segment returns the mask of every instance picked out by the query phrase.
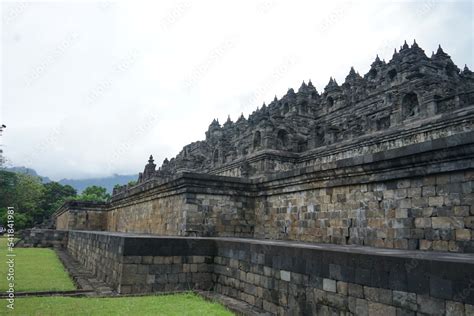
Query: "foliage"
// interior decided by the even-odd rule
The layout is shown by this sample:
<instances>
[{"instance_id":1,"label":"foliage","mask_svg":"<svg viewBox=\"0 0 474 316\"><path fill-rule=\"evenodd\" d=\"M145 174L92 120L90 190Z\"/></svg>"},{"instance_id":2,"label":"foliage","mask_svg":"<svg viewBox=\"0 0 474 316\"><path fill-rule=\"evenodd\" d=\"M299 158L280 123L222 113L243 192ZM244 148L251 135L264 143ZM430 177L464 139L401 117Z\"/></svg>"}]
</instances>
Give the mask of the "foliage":
<instances>
[{"instance_id":1,"label":"foliage","mask_svg":"<svg viewBox=\"0 0 474 316\"><path fill-rule=\"evenodd\" d=\"M0 170L0 207L7 205L12 206L15 199L16 188L17 182L17 178L15 173Z\"/></svg>"},{"instance_id":2,"label":"foliage","mask_svg":"<svg viewBox=\"0 0 474 316\"><path fill-rule=\"evenodd\" d=\"M43 185L45 190L43 200L41 205L42 209L46 211L46 215L49 216L56 210L66 201L74 198L77 194L76 190L72 186L68 185L62 185L57 182L50 182Z\"/></svg>"},{"instance_id":3,"label":"foliage","mask_svg":"<svg viewBox=\"0 0 474 316\"><path fill-rule=\"evenodd\" d=\"M69 200L90 201L97 201L102 202L107 201L110 197L105 188L97 186L93 186L87 187L79 196L73 187L69 185L63 185L57 182L50 182L43 184L40 178L36 176L28 174L14 173L0 169L0 224L6 227L7 219L7 207L13 207L15 211L15 220L14 224L16 230L30 227L42 222L49 217L65 202Z\"/></svg>"},{"instance_id":4,"label":"foliage","mask_svg":"<svg viewBox=\"0 0 474 316\"><path fill-rule=\"evenodd\" d=\"M83 201L94 201L103 202L107 201L110 197L110 194L108 194L106 188L101 187L93 185L86 188L76 199L76 200Z\"/></svg>"},{"instance_id":5,"label":"foliage","mask_svg":"<svg viewBox=\"0 0 474 316\"><path fill-rule=\"evenodd\" d=\"M39 178L24 174L17 174L5 171L0 171L0 221L6 226L7 210L8 207L14 207L15 213L15 229L21 229L31 225L37 220L41 219L43 216L43 212L40 206L44 193L44 188Z\"/></svg>"}]
</instances>

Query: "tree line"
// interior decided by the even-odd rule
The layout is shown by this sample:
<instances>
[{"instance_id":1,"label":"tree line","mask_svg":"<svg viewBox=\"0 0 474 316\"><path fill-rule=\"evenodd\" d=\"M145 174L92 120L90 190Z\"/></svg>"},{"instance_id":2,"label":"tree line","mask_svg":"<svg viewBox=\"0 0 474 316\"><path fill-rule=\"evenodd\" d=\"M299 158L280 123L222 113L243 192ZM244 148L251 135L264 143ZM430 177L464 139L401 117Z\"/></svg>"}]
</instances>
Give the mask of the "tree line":
<instances>
[{"instance_id":1,"label":"tree line","mask_svg":"<svg viewBox=\"0 0 474 316\"><path fill-rule=\"evenodd\" d=\"M8 207L14 207L15 211L15 230L32 227L48 219L64 202L72 200L85 201L107 201L110 197L105 188L97 186L88 186L80 195L71 185L62 185L57 182L42 183L40 178L32 175L9 172L4 170L0 170L0 224L5 227Z\"/></svg>"}]
</instances>

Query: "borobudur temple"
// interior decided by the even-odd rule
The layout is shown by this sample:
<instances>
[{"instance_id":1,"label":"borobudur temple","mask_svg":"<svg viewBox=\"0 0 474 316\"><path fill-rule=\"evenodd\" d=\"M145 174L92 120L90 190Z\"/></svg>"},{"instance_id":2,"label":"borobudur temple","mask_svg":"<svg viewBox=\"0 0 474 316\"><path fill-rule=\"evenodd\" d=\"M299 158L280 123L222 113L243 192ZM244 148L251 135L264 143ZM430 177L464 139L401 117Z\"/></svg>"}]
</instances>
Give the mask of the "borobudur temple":
<instances>
[{"instance_id":1,"label":"borobudur temple","mask_svg":"<svg viewBox=\"0 0 474 316\"><path fill-rule=\"evenodd\" d=\"M195 290L210 291L246 304L248 313L342 315L474 315L474 192L474 74L465 66L461 71L440 46L429 58L416 42L410 46L405 42L388 62L376 57L367 73L362 75L352 68L341 85L331 78L323 91L318 91L311 81L260 107L246 118L242 115L234 122L229 118L223 125L214 119L205 133L205 139L185 146L178 155L157 166L151 155L136 184L115 188L109 203L67 202L53 216L56 230L39 232L32 230L24 242L62 245L72 257L121 294Z\"/></svg>"}]
</instances>

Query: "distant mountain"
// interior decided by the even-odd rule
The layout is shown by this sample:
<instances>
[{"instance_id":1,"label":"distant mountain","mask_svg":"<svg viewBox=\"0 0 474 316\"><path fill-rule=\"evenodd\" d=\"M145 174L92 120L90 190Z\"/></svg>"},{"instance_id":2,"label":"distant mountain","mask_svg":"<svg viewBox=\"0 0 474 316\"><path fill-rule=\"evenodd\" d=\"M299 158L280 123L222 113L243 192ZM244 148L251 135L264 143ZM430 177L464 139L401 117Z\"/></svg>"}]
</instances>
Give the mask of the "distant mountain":
<instances>
[{"instance_id":1,"label":"distant mountain","mask_svg":"<svg viewBox=\"0 0 474 316\"><path fill-rule=\"evenodd\" d=\"M79 193L83 191L86 187L94 185L98 186L105 187L110 194L112 192L113 188L116 184L123 185L128 183L131 181L136 181L139 175L114 175L110 177L97 178L79 179L63 179L59 181L60 184L65 185L69 185L76 189Z\"/></svg>"},{"instance_id":2,"label":"distant mountain","mask_svg":"<svg viewBox=\"0 0 474 316\"><path fill-rule=\"evenodd\" d=\"M94 185L98 186L105 187L110 194L112 192L113 188L116 184L123 185L133 181L137 180L138 175L119 175L115 174L115 175L108 177L97 178L75 179L63 179L57 182L63 185L69 185L76 189L78 193L81 193L86 187ZM52 181L48 177L44 177L37 174L37 172L33 169L25 167L5 167L4 170L16 173L26 174L39 177L43 183L47 183Z\"/></svg>"},{"instance_id":3,"label":"distant mountain","mask_svg":"<svg viewBox=\"0 0 474 316\"><path fill-rule=\"evenodd\" d=\"M37 172L33 169L25 167L7 167L2 170L9 171L15 173L25 174L33 176L39 177L43 183L47 183L52 181L47 177L44 177L37 174Z\"/></svg>"}]
</instances>

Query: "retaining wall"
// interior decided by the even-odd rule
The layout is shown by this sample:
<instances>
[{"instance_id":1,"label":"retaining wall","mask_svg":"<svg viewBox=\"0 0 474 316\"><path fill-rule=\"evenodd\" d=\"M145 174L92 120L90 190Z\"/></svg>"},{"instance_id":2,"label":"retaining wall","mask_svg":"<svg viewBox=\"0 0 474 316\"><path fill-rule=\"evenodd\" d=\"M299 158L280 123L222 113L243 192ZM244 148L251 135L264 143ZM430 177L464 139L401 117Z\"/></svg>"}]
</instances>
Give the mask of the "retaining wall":
<instances>
[{"instance_id":1,"label":"retaining wall","mask_svg":"<svg viewBox=\"0 0 474 316\"><path fill-rule=\"evenodd\" d=\"M116 197L99 212L94 213L103 216L102 226L70 224L69 229L101 230L176 236L247 237L338 244L357 244L383 248L412 249L474 253L474 235L472 230L474 221L474 131L410 145L388 151L348 158L290 171L258 180L225 177L202 174L183 173L168 181L161 183L151 181L142 187L133 188ZM83 223L84 212L71 208L60 215L76 218L75 223Z\"/></svg>"},{"instance_id":2,"label":"retaining wall","mask_svg":"<svg viewBox=\"0 0 474 316\"><path fill-rule=\"evenodd\" d=\"M20 239L17 246L22 247L31 247L54 248L66 248L68 243L68 235L69 235L67 230L43 229L34 229L25 229L20 232Z\"/></svg>"},{"instance_id":3,"label":"retaining wall","mask_svg":"<svg viewBox=\"0 0 474 316\"><path fill-rule=\"evenodd\" d=\"M234 238L211 238L165 237L98 232L70 232L68 248L72 255L96 272L96 275L122 293L142 293L196 289L213 290L219 293L242 300L272 314L309 314L320 315L345 312L360 315L412 315L416 313L434 315L458 315L474 313L474 256L467 254L451 254L353 246L330 245Z\"/></svg>"}]
</instances>

